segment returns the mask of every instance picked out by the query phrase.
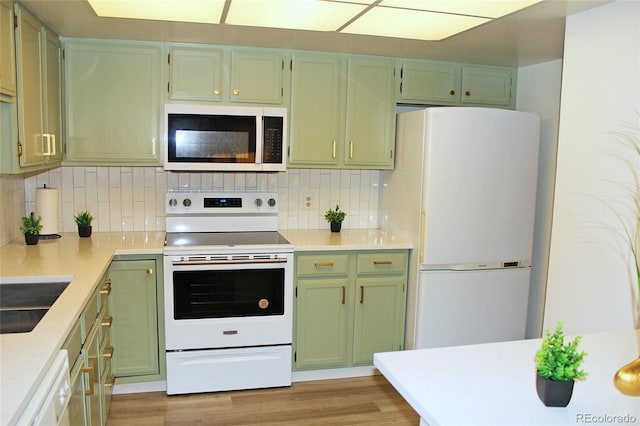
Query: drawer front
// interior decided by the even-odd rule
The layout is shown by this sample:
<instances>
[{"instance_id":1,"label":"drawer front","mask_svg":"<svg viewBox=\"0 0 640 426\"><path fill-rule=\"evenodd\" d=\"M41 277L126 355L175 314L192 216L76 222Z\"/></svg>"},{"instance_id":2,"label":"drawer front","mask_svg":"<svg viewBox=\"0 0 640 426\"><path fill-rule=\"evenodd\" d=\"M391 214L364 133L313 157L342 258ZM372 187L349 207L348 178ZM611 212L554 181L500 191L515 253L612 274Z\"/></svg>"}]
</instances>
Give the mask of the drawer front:
<instances>
[{"instance_id":1,"label":"drawer front","mask_svg":"<svg viewBox=\"0 0 640 426\"><path fill-rule=\"evenodd\" d=\"M68 355L69 365L72 370L77 359L81 352L83 340L82 339L80 327L80 322L76 322L70 333L67 338L62 347L62 349L66 349L68 351Z\"/></svg>"},{"instance_id":2,"label":"drawer front","mask_svg":"<svg viewBox=\"0 0 640 426\"><path fill-rule=\"evenodd\" d=\"M99 317L99 340L101 344L102 344L107 336L110 336L110 332L112 323L112 318L110 314L109 304L107 300L102 306Z\"/></svg>"},{"instance_id":3,"label":"drawer front","mask_svg":"<svg viewBox=\"0 0 640 426\"><path fill-rule=\"evenodd\" d=\"M297 276L330 275L343 275L347 274L348 268L348 255L322 254L317 255L300 255L297 259Z\"/></svg>"},{"instance_id":4,"label":"drawer front","mask_svg":"<svg viewBox=\"0 0 640 426\"><path fill-rule=\"evenodd\" d=\"M80 322L82 341L83 343L86 339L88 334L96 319L98 315L98 306L96 297L91 297L88 303L82 313L80 318Z\"/></svg>"},{"instance_id":5,"label":"drawer front","mask_svg":"<svg viewBox=\"0 0 640 426\"><path fill-rule=\"evenodd\" d=\"M403 273L407 267L407 255L403 252L378 252L374 253L357 254L357 274Z\"/></svg>"},{"instance_id":6,"label":"drawer front","mask_svg":"<svg viewBox=\"0 0 640 426\"><path fill-rule=\"evenodd\" d=\"M105 276L102 277L101 283L96 291L98 302L99 309L102 310L104 304L108 302L109 295L111 291L111 280Z\"/></svg>"}]
</instances>

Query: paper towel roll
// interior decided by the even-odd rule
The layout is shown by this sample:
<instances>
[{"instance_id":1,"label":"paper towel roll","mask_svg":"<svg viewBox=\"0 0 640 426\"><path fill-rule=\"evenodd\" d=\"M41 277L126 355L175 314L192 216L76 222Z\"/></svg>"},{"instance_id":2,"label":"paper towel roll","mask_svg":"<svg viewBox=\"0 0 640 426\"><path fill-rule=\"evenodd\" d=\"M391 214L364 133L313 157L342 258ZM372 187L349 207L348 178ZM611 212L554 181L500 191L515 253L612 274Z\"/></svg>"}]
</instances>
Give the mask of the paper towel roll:
<instances>
[{"instance_id":1,"label":"paper towel roll","mask_svg":"<svg viewBox=\"0 0 640 426\"><path fill-rule=\"evenodd\" d=\"M40 232L41 235L49 235L58 233L58 190L55 188L49 188L45 187L36 189L35 212L35 216L41 216L43 228Z\"/></svg>"}]
</instances>

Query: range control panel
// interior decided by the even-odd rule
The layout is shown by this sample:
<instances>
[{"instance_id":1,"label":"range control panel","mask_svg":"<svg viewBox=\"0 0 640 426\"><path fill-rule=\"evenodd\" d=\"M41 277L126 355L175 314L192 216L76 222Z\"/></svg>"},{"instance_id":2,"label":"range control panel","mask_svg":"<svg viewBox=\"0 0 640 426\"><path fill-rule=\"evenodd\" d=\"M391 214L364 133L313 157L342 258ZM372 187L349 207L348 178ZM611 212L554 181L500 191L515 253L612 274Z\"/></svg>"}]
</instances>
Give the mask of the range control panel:
<instances>
[{"instance_id":1,"label":"range control panel","mask_svg":"<svg viewBox=\"0 0 640 426\"><path fill-rule=\"evenodd\" d=\"M184 192L170 191L166 193L166 214L206 214L219 212L225 214L270 213L277 213L278 209L277 193L263 192L231 193L191 192Z\"/></svg>"}]
</instances>

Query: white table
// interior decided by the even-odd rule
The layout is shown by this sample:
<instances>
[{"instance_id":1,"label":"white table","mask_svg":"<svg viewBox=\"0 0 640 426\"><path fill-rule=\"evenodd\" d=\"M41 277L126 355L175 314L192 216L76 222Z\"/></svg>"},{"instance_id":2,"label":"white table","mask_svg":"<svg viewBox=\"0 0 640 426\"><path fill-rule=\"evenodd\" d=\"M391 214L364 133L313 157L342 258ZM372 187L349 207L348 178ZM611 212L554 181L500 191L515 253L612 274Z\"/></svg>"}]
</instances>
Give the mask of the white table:
<instances>
[{"instance_id":1,"label":"white table","mask_svg":"<svg viewBox=\"0 0 640 426\"><path fill-rule=\"evenodd\" d=\"M585 335L579 347L587 353L582 367L590 374L586 380L576 382L572 398L567 408L545 407L538 398L535 387L535 353L540 347L541 339L522 340L518 341L374 354L374 364L421 417L421 425L566 425L597 424L640 425L640 399L622 395L613 385L613 375L618 368L637 357L640 349L640 331L628 331Z\"/></svg>"}]
</instances>

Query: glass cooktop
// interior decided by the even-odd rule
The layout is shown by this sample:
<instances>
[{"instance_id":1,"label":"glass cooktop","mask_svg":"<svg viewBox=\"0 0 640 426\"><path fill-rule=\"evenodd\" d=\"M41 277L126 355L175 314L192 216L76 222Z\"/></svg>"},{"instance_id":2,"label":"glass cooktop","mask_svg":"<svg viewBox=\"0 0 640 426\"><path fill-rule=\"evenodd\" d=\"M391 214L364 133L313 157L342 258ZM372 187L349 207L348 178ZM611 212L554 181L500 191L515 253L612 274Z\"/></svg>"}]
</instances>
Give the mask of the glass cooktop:
<instances>
[{"instance_id":1,"label":"glass cooktop","mask_svg":"<svg viewBox=\"0 0 640 426\"><path fill-rule=\"evenodd\" d=\"M173 233L175 232L166 233L165 242L165 247L182 248L209 246L220 248L223 246L231 247L244 246L269 246L290 245L290 242L276 231L265 231L263 232L229 232Z\"/></svg>"}]
</instances>

